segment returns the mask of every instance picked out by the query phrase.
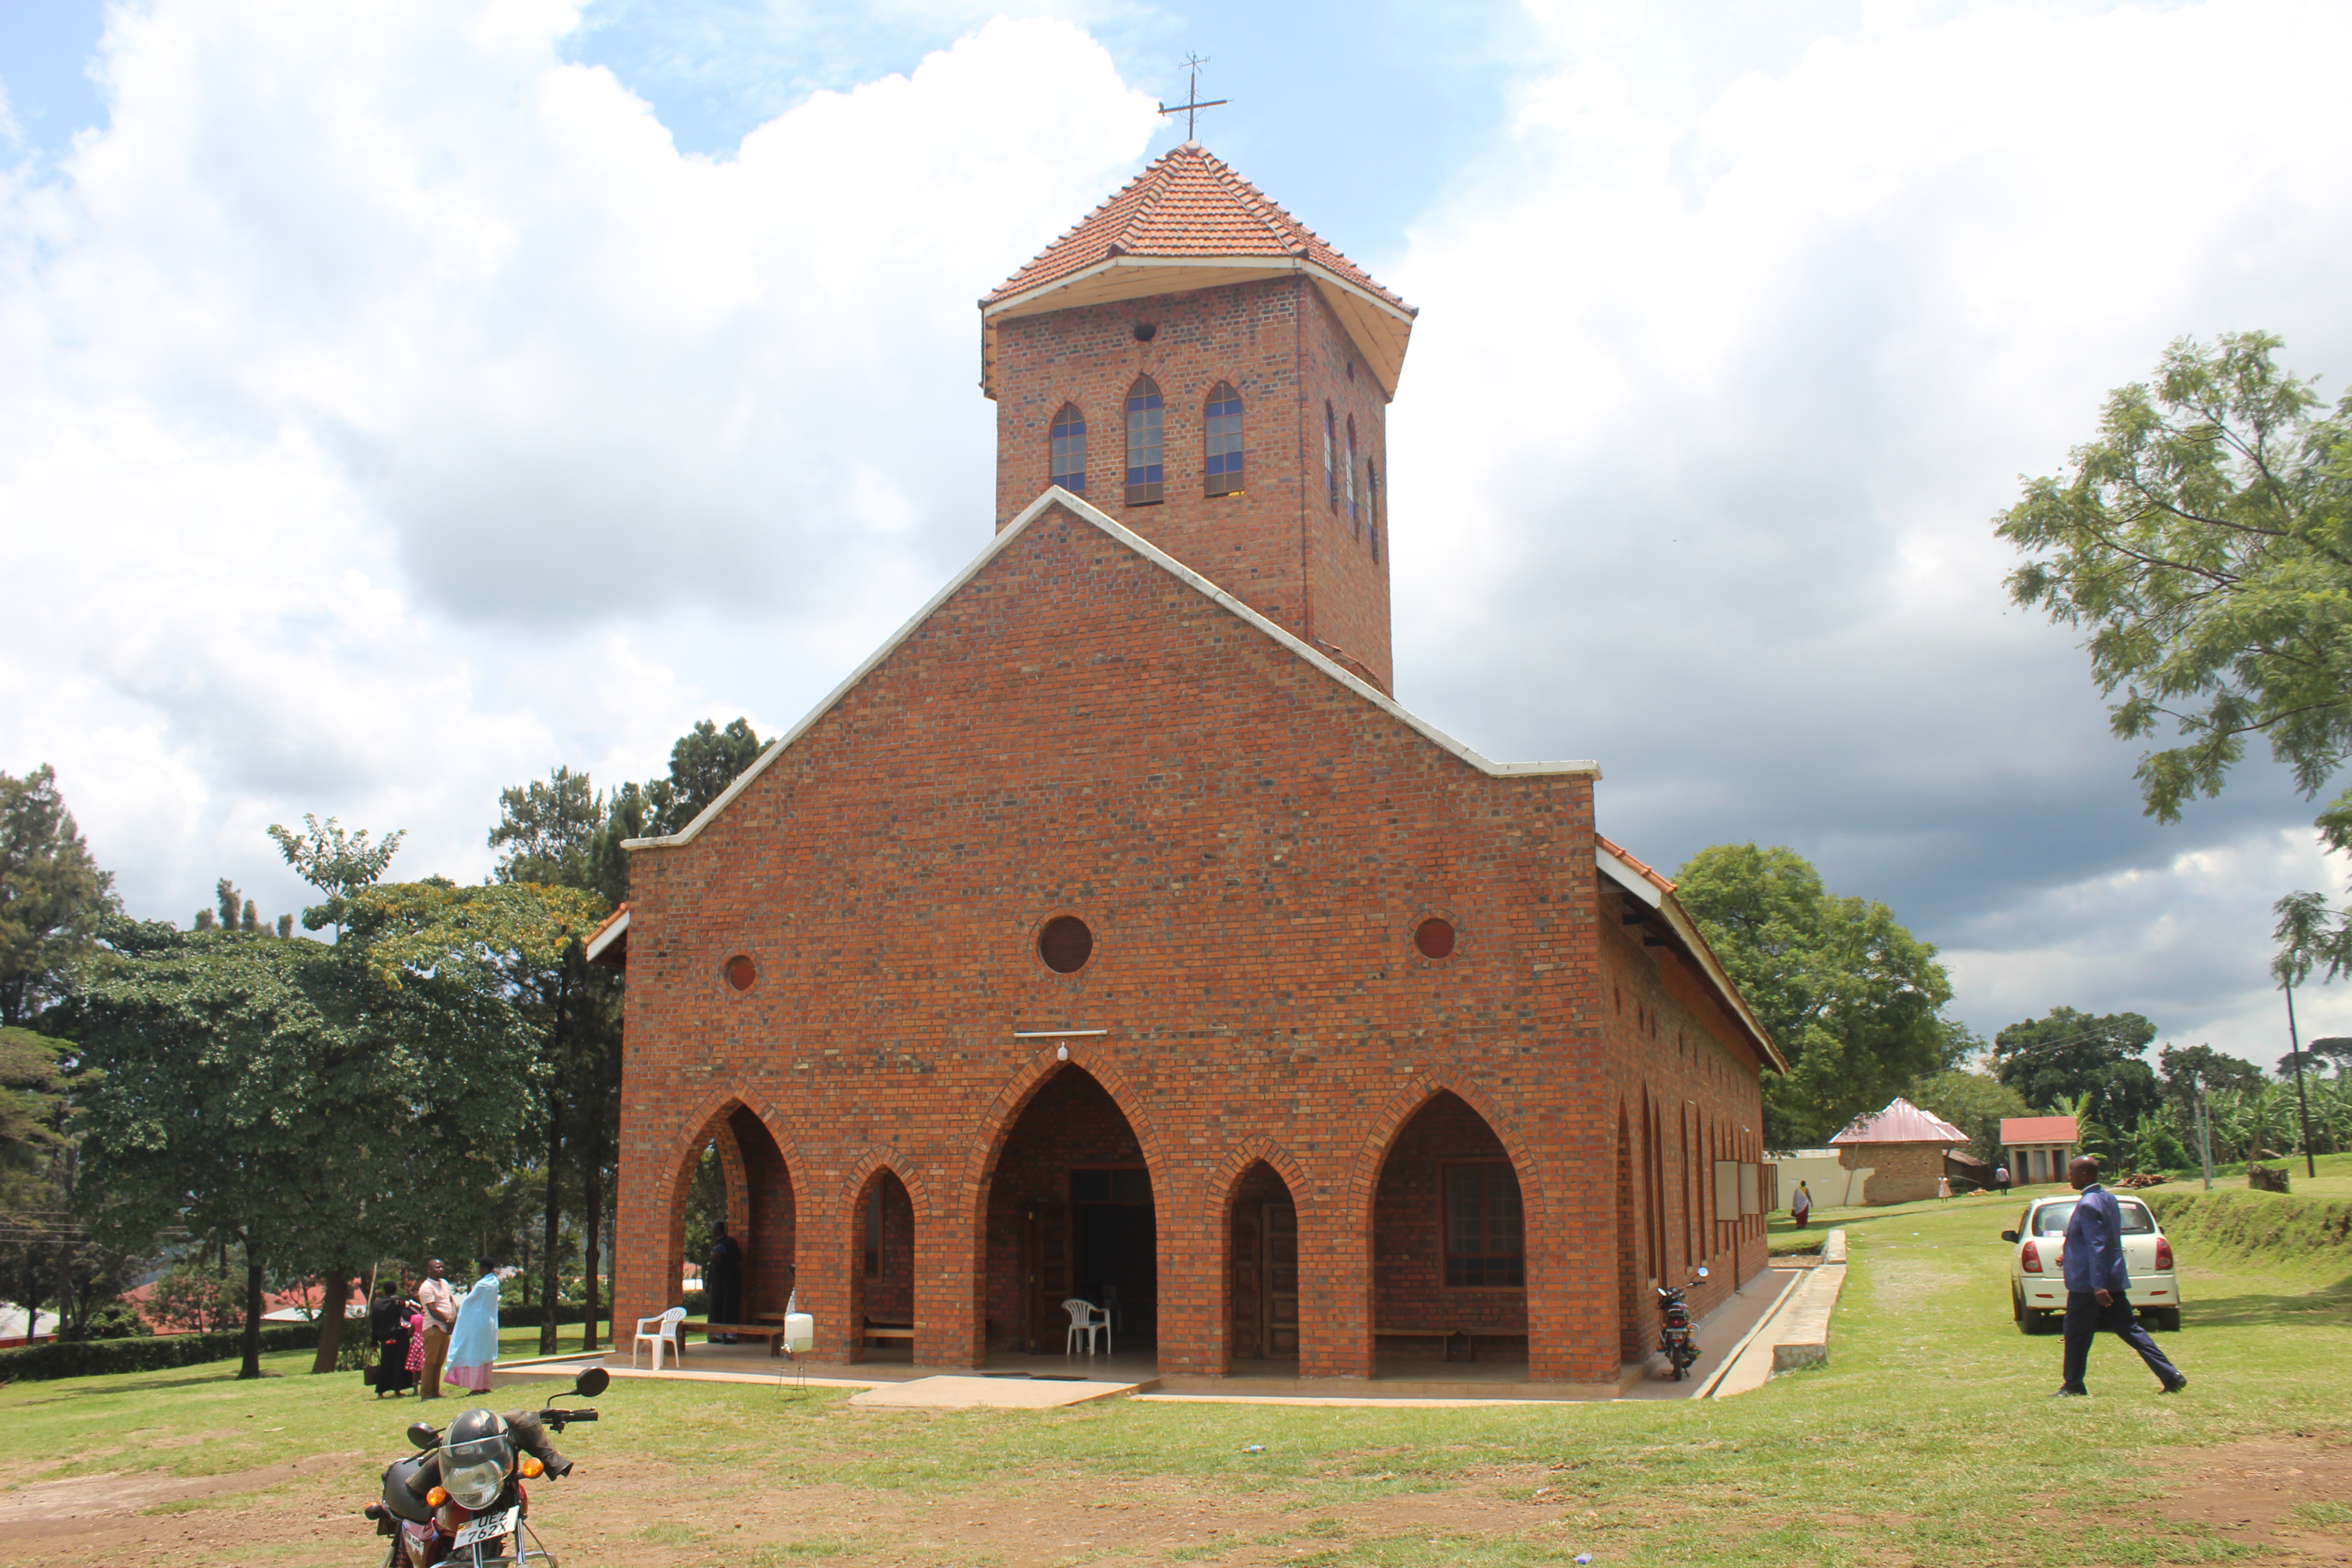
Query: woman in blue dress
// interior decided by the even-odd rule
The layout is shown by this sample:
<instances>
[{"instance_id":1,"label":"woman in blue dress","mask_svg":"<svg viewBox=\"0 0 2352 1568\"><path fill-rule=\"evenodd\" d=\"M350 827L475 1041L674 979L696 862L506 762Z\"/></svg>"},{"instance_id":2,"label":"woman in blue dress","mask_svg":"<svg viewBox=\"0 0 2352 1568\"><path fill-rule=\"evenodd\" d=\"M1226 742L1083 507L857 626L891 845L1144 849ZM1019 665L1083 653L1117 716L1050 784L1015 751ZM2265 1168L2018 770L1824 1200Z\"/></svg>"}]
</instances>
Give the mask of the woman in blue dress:
<instances>
[{"instance_id":1,"label":"woman in blue dress","mask_svg":"<svg viewBox=\"0 0 2352 1568\"><path fill-rule=\"evenodd\" d=\"M487 1257L478 1262L477 1281L461 1300L457 1321L450 1336L444 1381L478 1392L488 1391L498 1352L499 1282L515 1271Z\"/></svg>"}]
</instances>

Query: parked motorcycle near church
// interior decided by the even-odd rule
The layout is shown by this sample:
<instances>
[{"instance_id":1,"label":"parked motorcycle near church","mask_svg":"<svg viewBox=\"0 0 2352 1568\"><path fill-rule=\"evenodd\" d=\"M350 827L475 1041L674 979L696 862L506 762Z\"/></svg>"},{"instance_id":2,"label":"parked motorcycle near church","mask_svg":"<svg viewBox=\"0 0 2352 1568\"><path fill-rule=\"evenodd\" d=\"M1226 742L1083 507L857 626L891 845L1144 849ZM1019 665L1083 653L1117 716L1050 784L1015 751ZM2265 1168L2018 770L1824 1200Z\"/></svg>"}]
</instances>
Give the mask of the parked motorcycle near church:
<instances>
[{"instance_id":1,"label":"parked motorcycle near church","mask_svg":"<svg viewBox=\"0 0 2352 1568\"><path fill-rule=\"evenodd\" d=\"M563 1478L573 1467L548 1440L570 1424L597 1421L593 1407L511 1411L503 1415L478 1406L463 1411L440 1430L422 1422L410 1426L407 1436L422 1455L394 1462L383 1471L382 1498L362 1510L388 1542L381 1568L556 1568L556 1561L530 1529L526 1479ZM593 1398L609 1386L609 1374L602 1366L586 1369L575 1379L574 1396Z\"/></svg>"},{"instance_id":2,"label":"parked motorcycle near church","mask_svg":"<svg viewBox=\"0 0 2352 1568\"><path fill-rule=\"evenodd\" d=\"M1702 1352L1696 1342L1685 1292L1709 1275L1709 1270L1702 1265L1695 1269L1693 1280L1684 1287L1656 1287L1663 1304L1659 1347L1668 1359L1675 1381L1682 1381L1686 1370L1699 1359Z\"/></svg>"}]
</instances>

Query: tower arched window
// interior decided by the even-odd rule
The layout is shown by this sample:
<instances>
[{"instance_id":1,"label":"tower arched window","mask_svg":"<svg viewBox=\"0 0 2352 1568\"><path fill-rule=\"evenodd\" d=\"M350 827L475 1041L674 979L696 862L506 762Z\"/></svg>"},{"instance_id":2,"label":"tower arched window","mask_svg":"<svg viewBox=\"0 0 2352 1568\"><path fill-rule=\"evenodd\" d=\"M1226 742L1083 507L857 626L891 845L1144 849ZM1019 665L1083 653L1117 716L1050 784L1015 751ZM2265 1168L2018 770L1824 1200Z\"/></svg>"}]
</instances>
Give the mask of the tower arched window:
<instances>
[{"instance_id":1,"label":"tower arched window","mask_svg":"<svg viewBox=\"0 0 2352 1568\"><path fill-rule=\"evenodd\" d=\"M1139 378L1131 388L1126 404L1126 463L1125 505L1158 504L1163 498L1163 405L1159 388L1149 377Z\"/></svg>"},{"instance_id":2,"label":"tower arched window","mask_svg":"<svg viewBox=\"0 0 2352 1568\"><path fill-rule=\"evenodd\" d=\"M1085 419L1075 405L1066 404L1055 416L1050 433L1051 483L1082 495L1086 487L1087 461L1087 428Z\"/></svg>"},{"instance_id":3,"label":"tower arched window","mask_svg":"<svg viewBox=\"0 0 2352 1568\"><path fill-rule=\"evenodd\" d=\"M1347 468L1345 485L1346 510L1354 535L1361 537L1362 520L1360 515L1357 475L1357 445L1354 421L1351 415L1347 421L1346 438Z\"/></svg>"},{"instance_id":4,"label":"tower arched window","mask_svg":"<svg viewBox=\"0 0 2352 1568\"><path fill-rule=\"evenodd\" d=\"M1327 488L1327 501L1335 511L1338 504L1338 485L1335 462L1336 427L1334 411L1327 401L1323 436L1323 465Z\"/></svg>"},{"instance_id":5,"label":"tower arched window","mask_svg":"<svg viewBox=\"0 0 2352 1568\"><path fill-rule=\"evenodd\" d=\"M1368 459L1366 465L1366 498L1367 531L1371 558L1376 563L1380 560L1381 501L1380 479L1376 464Z\"/></svg>"},{"instance_id":6,"label":"tower arched window","mask_svg":"<svg viewBox=\"0 0 2352 1568\"><path fill-rule=\"evenodd\" d=\"M1243 403L1231 384L1220 382L1211 392L1205 409L1205 495L1215 496L1241 493L1244 489Z\"/></svg>"}]
</instances>

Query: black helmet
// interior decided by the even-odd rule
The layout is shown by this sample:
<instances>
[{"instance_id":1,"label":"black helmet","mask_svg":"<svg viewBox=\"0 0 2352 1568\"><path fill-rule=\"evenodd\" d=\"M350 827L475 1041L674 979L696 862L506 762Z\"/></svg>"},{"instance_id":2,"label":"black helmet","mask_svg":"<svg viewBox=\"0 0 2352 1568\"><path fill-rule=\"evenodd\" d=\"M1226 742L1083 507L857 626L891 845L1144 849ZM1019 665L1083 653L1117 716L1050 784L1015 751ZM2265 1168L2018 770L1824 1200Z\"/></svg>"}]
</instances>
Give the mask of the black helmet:
<instances>
[{"instance_id":1,"label":"black helmet","mask_svg":"<svg viewBox=\"0 0 2352 1568\"><path fill-rule=\"evenodd\" d=\"M479 1407L466 1410L450 1422L443 1436L440 1470L441 1483L453 1500L470 1510L481 1510L492 1504L504 1486L514 1461L514 1446L505 1420L493 1411Z\"/></svg>"}]
</instances>

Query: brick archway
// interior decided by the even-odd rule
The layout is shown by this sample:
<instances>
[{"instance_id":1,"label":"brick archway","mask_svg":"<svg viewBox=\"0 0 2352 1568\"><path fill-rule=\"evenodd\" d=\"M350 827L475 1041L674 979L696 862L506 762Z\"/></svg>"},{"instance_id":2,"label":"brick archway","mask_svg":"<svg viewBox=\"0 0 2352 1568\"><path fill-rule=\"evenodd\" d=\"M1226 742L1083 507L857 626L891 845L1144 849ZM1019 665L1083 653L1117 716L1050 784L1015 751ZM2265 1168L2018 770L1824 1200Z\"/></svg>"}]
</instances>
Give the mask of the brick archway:
<instances>
[{"instance_id":1,"label":"brick archway","mask_svg":"<svg viewBox=\"0 0 2352 1568\"><path fill-rule=\"evenodd\" d=\"M1205 1209L1194 1228L1211 1243L1207 1262L1214 1270L1200 1352L1180 1359L1163 1354L1164 1367L1229 1374L1236 1360L1305 1363L1309 1340L1325 1331L1329 1312L1325 1264L1335 1239L1307 1170L1286 1148L1261 1134L1235 1146L1213 1171L1207 1186ZM1287 1205L1291 1224L1286 1238L1273 1222L1272 1207Z\"/></svg>"},{"instance_id":2,"label":"brick archway","mask_svg":"<svg viewBox=\"0 0 2352 1568\"><path fill-rule=\"evenodd\" d=\"M920 1348L936 1330L936 1312L927 1313L921 1266L926 1252L935 1247L928 1188L911 1165L894 1149L875 1148L852 1162L837 1189L845 1206L835 1231L847 1245L849 1255L842 1260L847 1288L845 1323L848 1357L853 1363L866 1359L872 1330L881 1330L880 1343L896 1344L907 1333L909 1351Z\"/></svg>"},{"instance_id":3,"label":"brick archway","mask_svg":"<svg viewBox=\"0 0 2352 1568\"><path fill-rule=\"evenodd\" d=\"M1149 1183L1147 1218L1163 1237L1170 1220L1186 1214L1191 1193L1175 1179L1175 1162L1152 1120L1139 1110L1142 1096L1117 1068L1074 1046L1067 1060L1041 1050L1007 1082L978 1121L984 1131L959 1184L957 1215L966 1226L965 1331L966 1365L986 1365L993 1344L1008 1352L1043 1342L1043 1319L1033 1295L1055 1278L1074 1292L1077 1283L1069 1278L1080 1243L1066 1235L1057 1253L1047 1234L1054 1221L1033 1202L1014 1204L999 1188L1007 1153L1018 1136L1044 1136L1026 1121L1068 1073L1086 1080L1107 1100ZM1172 1285L1183 1295L1181 1277L1171 1275L1168 1247L1156 1240L1147 1249L1138 1229L1126 1246L1146 1251L1152 1289L1147 1300L1130 1301L1122 1294L1121 1323L1129 1331L1154 1331L1163 1290ZM1082 1167L1116 1160L1103 1150L1119 1141L1117 1128L1096 1128L1093 1152L1074 1152L1066 1164ZM1059 1187L1042 1194L1048 1207L1076 1196ZM1038 1170L1022 1173L1030 1185L1045 1178ZM1041 1258L1024 1261L1028 1251L1041 1248ZM1189 1321L1188 1302L1179 1307L1178 1317Z\"/></svg>"},{"instance_id":4,"label":"brick archway","mask_svg":"<svg viewBox=\"0 0 2352 1568\"><path fill-rule=\"evenodd\" d=\"M675 1141L660 1167L652 1200L659 1271L651 1282L662 1306L675 1305L686 1261L684 1234L688 1196L704 1150L715 1148L725 1184L724 1214L743 1251L742 1311L780 1310L793 1287L798 1267L800 1173L805 1170L796 1140L773 1106L759 1109L740 1085L713 1091L683 1123L692 1130Z\"/></svg>"}]
</instances>

